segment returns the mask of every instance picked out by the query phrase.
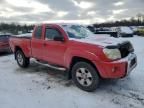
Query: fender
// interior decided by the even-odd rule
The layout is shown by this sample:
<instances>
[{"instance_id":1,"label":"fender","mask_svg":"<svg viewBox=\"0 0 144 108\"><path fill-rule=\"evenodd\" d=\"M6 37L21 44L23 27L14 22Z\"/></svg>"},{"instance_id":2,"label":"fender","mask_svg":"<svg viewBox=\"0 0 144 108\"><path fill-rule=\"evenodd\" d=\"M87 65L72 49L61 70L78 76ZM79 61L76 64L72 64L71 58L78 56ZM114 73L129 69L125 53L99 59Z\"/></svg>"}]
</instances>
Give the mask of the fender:
<instances>
[{"instance_id":1,"label":"fender","mask_svg":"<svg viewBox=\"0 0 144 108\"><path fill-rule=\"evenodd\" d=\"M21 49L26 57L29 57L27 58L31 57L31 51L30 47L26 46L28 45L23 44L19 44L19 46L17 43L14 47L14 54L16 52L17 48Z\"/></svg>"},{"instance_id":2,"label":"fender","mask_svg":"<svg viewBox=\"0 0 144 108\"><path fill-rule=\"evenodd\" d=\"M79 51L79 49L68 49L65 54L64 57L64 61L66 68L69 68L71 64L73 57L79 57L84 58L91 61L92 62L95 60L99 60L98 56L95 54L87 50L83 50Z\"/></svg>"}]
</instances>

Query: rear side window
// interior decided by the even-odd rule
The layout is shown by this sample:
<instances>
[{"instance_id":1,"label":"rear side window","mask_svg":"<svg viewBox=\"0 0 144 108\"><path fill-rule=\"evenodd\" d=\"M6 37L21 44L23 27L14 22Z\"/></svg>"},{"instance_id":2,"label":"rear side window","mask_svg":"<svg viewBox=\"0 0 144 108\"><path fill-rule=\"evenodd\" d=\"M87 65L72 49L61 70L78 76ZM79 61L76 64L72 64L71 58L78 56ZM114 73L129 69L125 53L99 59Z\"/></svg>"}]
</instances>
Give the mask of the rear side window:
<instances>
[{"instance_id":1,"label":"rear side window","mask_svg":"<svg viewBox=\"0 0 144 108\"><path fill-rule=\"evenodd\" d=\"M35 38L40 39L41 39L42 33L42 27L40 26L38 26L35 31Z\"/></svg>"},{"instance_id":2,"label":"rear side window","mask_svg":"<svg viewBox=\"0 0 144 108\"><path fill-rule=\"evenodd\" d=\"M54 40L54 36L55 37L61 36L60 32L57 30L52 28L48 28L47 27L45 36L47 40Z\"/></svg>"}]
</instances>

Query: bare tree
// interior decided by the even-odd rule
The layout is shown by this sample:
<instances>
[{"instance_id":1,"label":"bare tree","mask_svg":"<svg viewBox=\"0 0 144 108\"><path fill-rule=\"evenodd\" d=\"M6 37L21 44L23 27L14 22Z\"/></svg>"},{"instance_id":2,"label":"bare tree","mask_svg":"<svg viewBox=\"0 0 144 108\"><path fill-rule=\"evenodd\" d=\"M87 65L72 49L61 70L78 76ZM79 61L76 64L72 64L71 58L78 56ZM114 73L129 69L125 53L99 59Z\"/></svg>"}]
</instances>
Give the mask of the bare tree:
<instances>
[{"instance_id":1,"label":"bare tree","mask_svg":"<svg viewBox=\"0 0 144 108\"><path fill-rule=\"evenodd\" d=\"M139 13L137 15L138 22L141 23L143 20L143 14Z\"/></svg>"}]
</instances>

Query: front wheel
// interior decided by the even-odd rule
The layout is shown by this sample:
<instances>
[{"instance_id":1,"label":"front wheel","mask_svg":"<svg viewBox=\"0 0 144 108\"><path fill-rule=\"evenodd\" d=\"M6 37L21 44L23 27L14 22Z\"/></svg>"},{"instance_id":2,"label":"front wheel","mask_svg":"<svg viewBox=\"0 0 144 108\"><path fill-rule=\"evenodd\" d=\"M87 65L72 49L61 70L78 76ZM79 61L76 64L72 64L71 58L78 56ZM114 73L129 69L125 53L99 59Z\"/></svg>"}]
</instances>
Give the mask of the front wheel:
<instances>
[{"instance_id":1,"label":"front wheel","mask_svg":"<svg viewBox=\"0 0 144 108\"><path fill-rule=\"evenodd\" d=\"M84 62L79 62L75 64L72 69L72 77L75 84L81 89L85 91L90 91L88 92L94 91L97 87L99 83L99 78L98 74L96 70L93 66L88 63Z\"/></svg>"},{"instance_id":2,"label":"front wheel","mask_svg":"<svg viewBox=\"0 0 144 108\"><path fill-rule=\"evenodd\" d=\"M29 58L25 57L24 53L20 50L19 50L15 52L17 53L16 54L15 57L16 55L16 60L19 66L23 68L25 68L29 66Z\"/></svg>"}]
</instances>

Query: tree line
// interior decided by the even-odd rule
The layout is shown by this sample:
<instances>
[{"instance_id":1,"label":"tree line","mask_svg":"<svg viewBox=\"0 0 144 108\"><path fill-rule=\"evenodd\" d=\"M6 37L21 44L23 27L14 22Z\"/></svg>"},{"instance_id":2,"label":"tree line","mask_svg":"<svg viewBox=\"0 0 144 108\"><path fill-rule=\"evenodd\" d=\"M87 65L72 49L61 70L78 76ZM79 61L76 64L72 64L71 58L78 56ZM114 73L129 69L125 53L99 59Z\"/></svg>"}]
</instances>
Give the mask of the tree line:
<instances>
[{"instance_id":1,"label":"tree line","mask_svg":"<svg viewBox=\"0 0 144 108\"><path fill-rule=\"evenodd\" d=\"M33 30L34 25L25 25L27 24L23 25L22 25L14 23L9 24L5 23L0 23L0 32L3 33L9 33L16 34L23 33L27 33L31 31L32 30Z\"/></svg>"},{"instance_id":2,"label":"tree line","mask_svg":"<svg viewBox=\"0 0 144 108\"><path fill-rule=\"evenodd\" d=\"M108 22L98 24L96 23L92 25L95 27L110 27L123 26L144 26L144 14L139 13L139 14L136 15L136 17L133 17L128 20L125 19L123 20L118 21Z\"/></svg>"},{"instance_id":3,"label":"tree line","mask_svg":"<svg viewBox=\"0 0 144 108\"><path fill-rule=\"evenodd\" d=\"M111 27L116 26L114 27L119 26L144 26L144 15L142 14L137 14L137 16L135 17L130 18L132 19L126 20L124 18L124 20L109 22L102 23L98 24L98 23L93 24L94 27ZM0 23L0 32L3 33L10 33L14 34L25 33L31 32L29 31L33 30L34 25L25 25L27 24L23 25L15 23L8 24L6 23Z\"/></svg>"},{"instance_id":4,"label":"tree line","mask_svg":"<svg viewBox=\"0 0 144 108\"><path fill-rule=\"evenodd\" d=\"M108 22L97 24L93 24L95 28L96 27L110 27L123 26L144 26L144 21L141 22L136 20L120 20L122 21Z\"/></svg>"}]
</instances>

